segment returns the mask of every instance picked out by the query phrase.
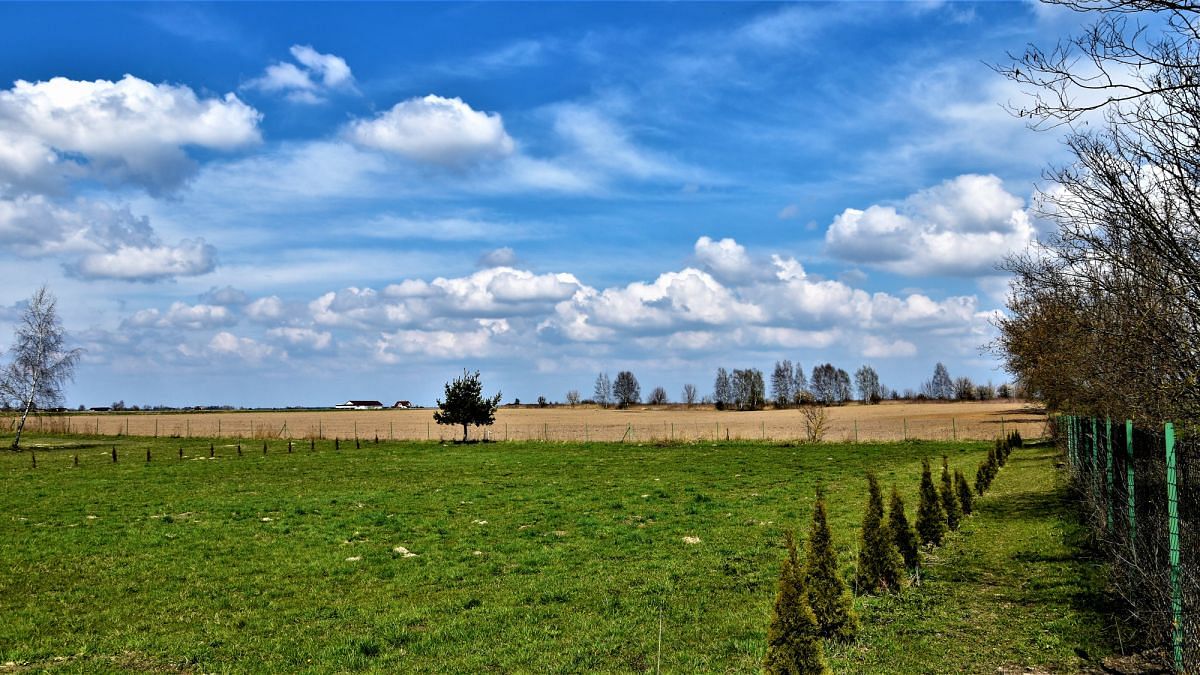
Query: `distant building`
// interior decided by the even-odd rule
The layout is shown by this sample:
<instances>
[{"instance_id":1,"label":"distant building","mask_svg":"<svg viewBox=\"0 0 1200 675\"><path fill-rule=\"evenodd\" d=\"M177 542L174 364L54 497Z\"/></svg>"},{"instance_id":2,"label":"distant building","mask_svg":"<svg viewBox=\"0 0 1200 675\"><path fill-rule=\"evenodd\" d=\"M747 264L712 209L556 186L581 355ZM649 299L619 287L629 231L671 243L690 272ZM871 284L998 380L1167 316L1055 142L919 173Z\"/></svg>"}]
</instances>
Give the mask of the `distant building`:
<instances>
[{"instance_id":1,"label":"distant building","mask_svg":"<svg viewBox=\"0 0 1200 675\"><path fill-rule=\"evenodd\" d=\"M391 407L398 409L405 409L413 407L411 402L407 400L399 400Z\"/></svg>"},{"instance_id":2,"label":"distant building","mask_svg":"<svg viewBox=\"0 0 1200 675\"><path fill-rule=\"evenodd\" d=\"M89 408L90 411L97 412L107 412L112 410L112 408L107 406L100 406L98 407L93 407Z\"/></svg>"},{"instance_id":3,"label":"distant building","mask_svg":"<svg viewBox=\"0 0 1200 675\"><path fill-rule=\"evenodd\" d=\"M360 410L381 409L384 407L382 402L373 400L351 400L334 406L335 409Z\"/></svg>"}]
</instances>

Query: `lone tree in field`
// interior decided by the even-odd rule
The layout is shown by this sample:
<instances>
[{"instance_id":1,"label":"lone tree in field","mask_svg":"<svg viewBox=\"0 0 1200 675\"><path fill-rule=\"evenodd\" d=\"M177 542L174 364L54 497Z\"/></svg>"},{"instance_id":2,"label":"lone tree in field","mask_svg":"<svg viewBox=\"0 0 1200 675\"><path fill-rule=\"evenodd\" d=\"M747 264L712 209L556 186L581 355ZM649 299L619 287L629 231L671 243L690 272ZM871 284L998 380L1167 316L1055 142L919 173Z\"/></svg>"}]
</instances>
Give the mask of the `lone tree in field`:
<instances>
[{"instance_id":1,"label":"lone tree in field","mask_svg":"<svg viewBox=\"0 0 1200 675\"><path fill-rule=\"evenodd\" d=\"M764 666L770 675L793 675L822 674L830 672L824 658L824 651L815 616L809 605L802 567L799 562L794 537L791 531L787 531L784 536L788 555L781 567L779 584L768 632L768 643Z\"/></svg>"},{"instance_id":2,"label":"lone tree in field","mask_svg":"<svg viewBox=\"0 0 1200 675\"><path fill-rule=\"evenodd\" d=\"M867 474L869 492L868 503L862 526L856 585L859 593L867 593L895 591L900 590L904 579L904 561L891 533L889 525L884 519L884 503L878 481L873 472Z\"/></svg>"},{"instance_id":3,"label":"lone tree in field","mask_svg":"<svg viewBox=\"0 0 1200 675\"><path fill-rule=\"evenodd\" d=\"M916 569L920 564L920 554L919 543L916 532L908 521L903 500L894 484L893 486L889 508L888 525L896 546L904 561L905 568L911 570Z\"/></svg>"},{"instance_id":4,"label":"lone tree in field","mask_svg":"<svg viewBox=\"0 0 1200 675\"><path fill-rule=\"evenodd\" d=\"M808 588L809 603L816 617L822 637L842 641L851 641L859 629L858 618L853 608L853 601L846 584L838 569L837 558L828 521L824 495L818 492L810 534L807 544L805 567L805 581Z\"/></svg>"},{"instance_id":5,"label":"lone tree in field","mask_svg":"<svg viewBox=\"0 0 1200 675\"><path fill-rule=\"evenodd\" d=\"M613 396L618 408L626 408L641 401L640 386L634 374L630 371L620 371L613 384Z\"/></svg>"},{"instance_id":6,"label":"lone tree in field","mask_svg":"<svg viewBox=\"0 0 1200 675\"><path fill-rule=\"evenodd\" d=\"M53 407L61 403L63 385L73 379L74 368L81 353L80 349L65 349L66 334L56 313L56 299L43 285L31 297L15 330L14 342L9 351L11 360L0 374L0 400L7 405L15 402L21 413L12 445L12 450L18 450L23 428L30 412L36 407Z\"/></svg>"},{"instance_id":7,"label":"lone tree in field","mask_svg":"<svg viewBox=\"0 0 1200 675\"><path fill-rule=\"evenodd\" d=\"M490 398L483 398L479 370L469 374L464 368L463 376L445 384L445 401L437 400L438 410L433 413L435 423L447 425L463 425L463 442L468 441L468 429L470 425L480 426L493 424L497 407L501 399L501 393L497 392L495 396Z\"/></svg>"},{"instance_id":8,"label":"lone tree in field","mask_svg":"<svg viewBox=\"0 0 1200 675\"><path fill-rule=\"evenodd\" d=\"M922 474L920 484L919 502L916 529L922 543L928 545L936 545L940 544L946 532L947 524L946 515L940 497L932 479L930 465L928 459L923 459L922 464Z\"/></svg>"}]
</instances>

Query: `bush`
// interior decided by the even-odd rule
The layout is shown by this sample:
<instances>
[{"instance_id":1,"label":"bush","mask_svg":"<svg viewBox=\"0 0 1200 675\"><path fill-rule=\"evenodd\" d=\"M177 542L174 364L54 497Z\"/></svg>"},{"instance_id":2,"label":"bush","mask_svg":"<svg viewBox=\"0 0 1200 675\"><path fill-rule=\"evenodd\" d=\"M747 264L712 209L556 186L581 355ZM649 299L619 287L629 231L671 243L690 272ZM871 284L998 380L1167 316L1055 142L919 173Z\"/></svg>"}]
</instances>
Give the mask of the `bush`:
<instances>
[{"instance_id":1,"label":"bush","mask_svg":"<svg viewBox=\"0 0 1200 675\"><path fill-rule=\"evenodd\" d=\"M975 490L978 495L982 496L988 487L987 470L986 461L978 467L975 478Z\"/></svg>"},{"instance_id":2,"label":"bush","mask_svg":"<svg viewBox=\"0 0 1200 675\"><path fill-rule=\"evenodd\" d=\"M922 463L922 472L916 529L923 545L936 545L940 544L945 534L947 527L946 515L940 498L932 480L930 467L928 459L924 459Z\"/></svg>"},{"instance_id":3,"label":"bush","mask_svg":"<svg viewBox=\"0 0 1200 675\"><path fill-rule=\"evenodd\" d=\"M856 585L858 593L873 593L879 591L899 591L904 579L904 560L884 519L884 505L877 478L873 473L868 473L868 501L862 527L856 579Z\"/></svg>"},{"instance_id":4,"label":"bush","mask_svg":"<svg viewBox=\"0 0 1200 675\"><path fill-rule=\"evenodd\" d=\"M962 509L956 494L956 491L948 465L948 458L943 455L940 496L946 516L947 527L952 531L958 529L962 518Z\"/></svg>"},{"instance_id":5,"label":"bush","mask_svg":"<svg viewBox=\"0 0 1200 675\"><path fill-rule=\"evenodd\" d=\"M1023 447L1023 440L1019 430L1013 430L1009 435L1007 444L1009 448L1019 448Z\"/></svg>"},{"instance_id":6,"label":"bush","mask_svg":"<svg viewBox=\"0 0 1200 675\"><path fill-rule=\"evenodd\" d=\"M789 530L785 535L787 557L781 567L778 589L768 630L768 643L764 666L767 672L773 674L822 674L830 672L824 657L824 650L815 616L808 603L807 592L793 534Z\"/></svg>"},{"instance_id":7,"label":"bush","mask_svg":"<svg viewBox=\"0 0 1200 675\"><path fill-rule=\"evenodd\" d=\"M809 603L816 617L821 637L842 641L852 641L858 630L858 619L853 608L853 601L845 582L838 571L836 555L828 522L824 496L818 492L810 535L807 544L805 567L805 581L808 588Z\"/></svg>"},{"instance_id":8,"label":"bush","mask_svg":"<svg viewBox=\"0 0 1200 675\"><path fill-rule=\"evenodd\" d=\"M893 485L889 509L889 531L904 562L905 567L910 570L915 569L920 566L920 553L917 535L907 518L903 501L896 487Z\"/></svg>"},{"instance_id":9,"label":"bush","mask_svg":"<svg viewBox=\"0 0 1200 675\"><path fill-rule=\"evenodd\" d=\"M969 516L973 511L973 498L971 489L962 471L956 469L954 473L954 482L958 498L963 516Z\"/></svg>"}]
</instances>

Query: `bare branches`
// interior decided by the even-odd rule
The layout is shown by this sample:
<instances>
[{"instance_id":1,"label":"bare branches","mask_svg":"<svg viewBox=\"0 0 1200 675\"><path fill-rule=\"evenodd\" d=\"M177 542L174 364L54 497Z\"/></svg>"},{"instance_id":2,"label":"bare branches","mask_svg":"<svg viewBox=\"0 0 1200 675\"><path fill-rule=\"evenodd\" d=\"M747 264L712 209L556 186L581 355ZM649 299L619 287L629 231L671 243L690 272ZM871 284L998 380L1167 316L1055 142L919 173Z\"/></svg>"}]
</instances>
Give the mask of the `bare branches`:
<instances>
[{"instance_id":1,"label":"bare branches","mask_svg":"<svg viewBox=\"0 0 1200 675\"><path fill-rule=\"evenodd\" d=\"M1099 17L1080 34L1059 42L1049 50L1030 44L1022 54L1009 54L1010 63L994 66L995 70L1024 88L1029 98L1023 104L1009 105L1009 110L1017 116L1029 119L1032 127L1042 129L1074 123L1089 113L1102 111L1107 115L1123 115L1138 107L1157 108L1158 98L1193 89L1198 82L1196 72L1200 59L1200 2L1164 0L1053 0L1047 4L1056 4L1081 12L1096 13Z\"/></svg>"}]
</instances>

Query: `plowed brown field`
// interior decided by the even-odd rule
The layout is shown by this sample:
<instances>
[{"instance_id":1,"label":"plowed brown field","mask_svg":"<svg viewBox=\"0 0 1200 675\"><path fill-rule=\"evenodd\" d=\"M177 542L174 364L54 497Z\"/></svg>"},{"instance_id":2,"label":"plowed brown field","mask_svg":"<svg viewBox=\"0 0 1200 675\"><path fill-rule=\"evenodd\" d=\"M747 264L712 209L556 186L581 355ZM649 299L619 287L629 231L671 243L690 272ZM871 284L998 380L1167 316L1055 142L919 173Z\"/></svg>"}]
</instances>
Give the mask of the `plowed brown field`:
<instances>
[{"instance_id":1,"label":"plowed brown field","mask_svg":"<svg viewBox=\"0 0 1200 675\"><path fill-rule=\"evenodd\" d=\"M462 429L433 424L431 408L410 410L342 411L256 411L165 413L80 413L31 419L27 429L107 435L276 438L342 438L415 440L460 438ZM498 411L494 427L471 429L471 437L497 440L602 441L631 441L739 439L779 441L805 438L804 413L795 409L746 412L716 411L710 407L640 406L627 410L601 409L591 406L543 408L503 408ZM854 404L828 409L829 426L825 441L869 441L979 439L990 439L1017 428L1026 439L1043 436L1046 422L1044 411L1037 405L1014 401L933 403L888 402L870 406Z\"/></svg>"}]
</instances>

